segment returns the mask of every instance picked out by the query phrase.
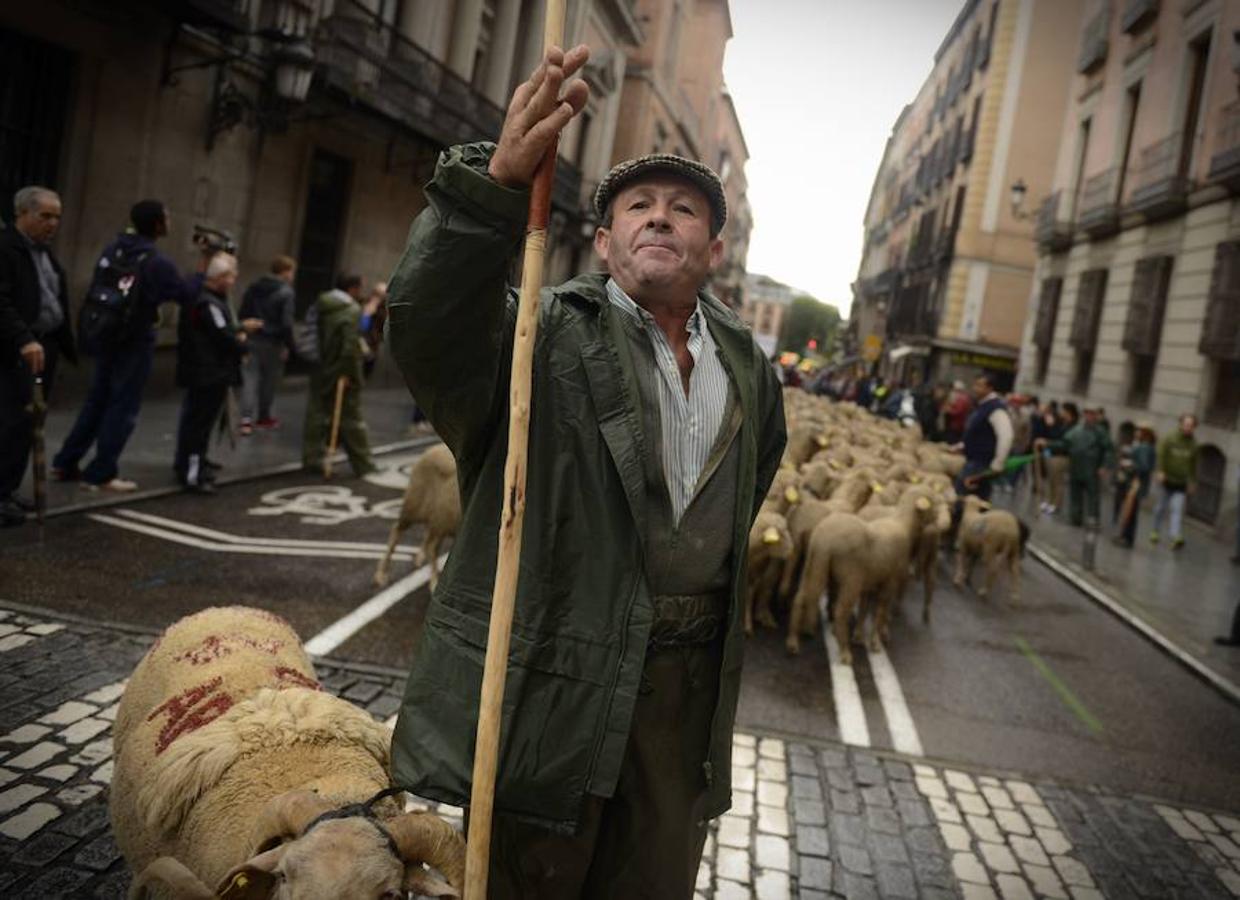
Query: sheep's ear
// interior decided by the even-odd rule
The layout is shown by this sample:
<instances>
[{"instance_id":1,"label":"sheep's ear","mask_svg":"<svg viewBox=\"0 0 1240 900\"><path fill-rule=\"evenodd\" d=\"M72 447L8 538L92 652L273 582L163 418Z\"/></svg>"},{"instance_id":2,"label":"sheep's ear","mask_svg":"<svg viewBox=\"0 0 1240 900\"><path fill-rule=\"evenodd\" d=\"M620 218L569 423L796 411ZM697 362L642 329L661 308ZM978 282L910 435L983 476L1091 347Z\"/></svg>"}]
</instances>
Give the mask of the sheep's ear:
<instances>
[{"instance_id":1,"label":"sheep's ear","mask_svg":"<svg viewBox=\"0 0 1240 900\"><path fill-rule=\"evenodd\" d=\"M825 448L829 445L829 441L827 437L819 434L816 439L817 445L821 448Z\"/></svg>"},{"instance_id":2,"label":"sheep's ear","mask_svg":"<svg viewBox=\"0 0 1240 900\"><path fill-rule=\"evenodd\" d=\"M984 500L979 500L977 505L980 509L984 511L988 511L992 509L993 505L989 502Z\"/></svg>"},{"instance_id":3,"label":"sheep's ear","mask_svg":"<svg viewBox=\"0 0 1240 900\"><path fill-rule=\"evenodd\" d=\"M233 869L223 878L217 890L219 900L267 900L274 890L278 880L275 871L287 845L283 845L260 854Z\"/></svg>"},{"instance_id":4,"label":"sheep's ear","mask_svg":"<svg viewBox=\"0 0 1240 900\"><path fill-rule=\"evenodd\" d=\"M916 509L923 511L928 511L931 507L931 501L927 498L923 496L916 499Z\"/></svg>"},{"instance_id":5,"label":"sheep's ear","mask_svg":"<svg viewBox=\"0 0 1240 900\"><path fill-rule=\"evenodd\" d=\"M211 892L209 888L180 861L172 857L160 857L152 862L134 879L128 895L131 900L146 900L155 885L161 884L171 890L171 896L177 900L217 900L217 895Z\"/></svg>"},{"instance_id":6,"label":"sheep's ear","mask_svg":"<svg viewBox=\"0 0 1240 900\"><path fill-rule=\"evenodd\" d=\"M798 502L800 498L799 491L794 487L790 486L786 488L784 496L786 501L793 504Z\"/></svg>"},{"instance_id":7,"label":"sheep's ear","mask_svg":"<svg viewBox=\"0 0 1240 900\"><path fill-rule=\"evenodd\" d=\"M762 535L762 542L769 545L778 544L780 540L779 530L773 526L766 528Z\"/></svg>"}]
</instances>

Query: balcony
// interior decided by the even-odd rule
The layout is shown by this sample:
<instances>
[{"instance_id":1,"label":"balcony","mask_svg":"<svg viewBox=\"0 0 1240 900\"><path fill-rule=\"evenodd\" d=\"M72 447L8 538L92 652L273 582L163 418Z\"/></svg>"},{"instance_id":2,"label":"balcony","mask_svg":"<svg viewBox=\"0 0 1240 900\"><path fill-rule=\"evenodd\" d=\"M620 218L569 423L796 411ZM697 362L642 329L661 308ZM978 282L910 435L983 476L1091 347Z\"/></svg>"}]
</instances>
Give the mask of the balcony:
<instances>
[{"instance_id":1,"label":"balcony","mask_svg":"<svg viewBox=\"0 0 1240 900\"><path fill-rule=\"evenodd\" d=\"M1104 4L1102 8L1089 23L1086 27L1078 59L1077 71L1081 74L1090 74L1105 62L1109 47L1108 37L1111 14L1110 4Z\"/></svg>"},{"instance_id":2,"label":"balcony","mask_svg":"<svg viewBox=\"0 0 1240 900\"><path fill-rule=\"evenodd\" d=\"M1219 131L1207 176L1210 181L1224 185L1233 192L1240 192L1240 101L1236 101L1225 108L1221 119Z\"/></svg>"},{"instance_id":3,"label":"balcony","mask_svg":"<svg viewBox=\"0 0 1240 900\"><path fill-rule=\"evenodd\" d=\"M1160 5L1159 0L1128 0L1121 17L1121 31L1126 34L1133 34L1145 27L1157 17Z\"/></svg>"},{"instance_id":4,"label":"balcony","mask_svg":"<svg viewBox=\"0 0 1240 900\"><path fill-rule=\"evenodd\" d=\"M941 265L945 265L951 262L954 257L956 234L954 229L949 229L941 234L936 241L934 249L934 261Z\"/></svg>"},{"instance_id":5,"label":"balcony","mask_svg":"<svg viewBox=\"0 0 1240 900\"><path fill-rule=\"evenodd\" d=\"M236 34L245 34L250 30L250 24L244 8L245 4L239 0L169 0L165 5L165 9L180 23Z\"/></svg>"},{"instance_id":6,"label":"balcony","mask_svg":"<svg viewBox=\"0 0 1240 900\"><path fill-rule=\"evenodd\" d=\"M1183 172L1182 135L1177 133L1143 149L1133 179L1134 188L1127 209L1140 214L1147 221L1155 221L1182 213L1186 207L1188 194L1192 186L1190 181Z\"/></svg>"},{"instance_id":7,"label":"balcony","mask_svg":"<svg viewBox=\"0 0 1240 900\"><path fill-rule=\"evenodd\" d=\"M505 112L428 53L355 1L337 3L335 14L321 22L316 38L316 55L321 67L315 83L396 123L409 128L440 147L480 140L497 140ZM557 162L552 198L552 206L577 216L580 210L581 171L561 157Z\"/></svg>"},{"instance_id":8,"label":"balcony","mask_svg":"<svg viewBox=\"0 0 1240 900\"><path fill-rule=\"evenodd\" d=\"M1117 181L1118 169L1112 168L1086 180L1082 188L1077 226L1093 239L1104 238L1119 231L1119 208L1115 194Z\"/></svg>"},{"instance_id":9,"label":"balcony","mask_svg":"<svg viewBox=\"0 0 1240 900\"><path fill-rule=\"evenodd\" d=\"M1055 192L1045 200L1038 210L1035 227L1035 239L1040 249L1054 253L1069 249L1072 244L1072 228L1071 223L1060 218L1062 192Z\"/></svg>"},{"instance_id":10,"label":"balcony","mask_svg":"<svg viewBox=\"0 0 1240 900\"><path fill-rule=\"evenodd\" d=\"M896 293L888 319L888 334L898 337L933 336L937 331L937 316L931 306L931 282L925 281L919 284L909 285L900 289Z\"/></svg>"}]
</instances>

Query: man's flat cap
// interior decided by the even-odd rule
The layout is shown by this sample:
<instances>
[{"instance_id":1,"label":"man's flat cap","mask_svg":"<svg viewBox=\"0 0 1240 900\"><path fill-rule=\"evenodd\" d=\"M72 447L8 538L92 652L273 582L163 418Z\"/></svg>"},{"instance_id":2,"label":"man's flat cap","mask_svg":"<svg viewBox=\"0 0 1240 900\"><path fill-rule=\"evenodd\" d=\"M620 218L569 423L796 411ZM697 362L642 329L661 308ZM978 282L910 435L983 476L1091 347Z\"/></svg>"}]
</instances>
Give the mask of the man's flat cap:
<instances>
[{"instance_id":1,"label":"man's flat cap","mask_svg":"<svg viewBox=\"0 0 1240 900\"><path fill-rule=\"evenodd\" d=\"M718 175L705 164L670 154L653 154L624 161L614 166L598 186L594 199L595 212L600 220L605 219L609 203L621 189L643 176L654 173L669 173L689 180L702 190L710 203L712 214L712 234L716 235L721 232L727 219L727 202L722 182Z\"/></svg>"}]
</instances>

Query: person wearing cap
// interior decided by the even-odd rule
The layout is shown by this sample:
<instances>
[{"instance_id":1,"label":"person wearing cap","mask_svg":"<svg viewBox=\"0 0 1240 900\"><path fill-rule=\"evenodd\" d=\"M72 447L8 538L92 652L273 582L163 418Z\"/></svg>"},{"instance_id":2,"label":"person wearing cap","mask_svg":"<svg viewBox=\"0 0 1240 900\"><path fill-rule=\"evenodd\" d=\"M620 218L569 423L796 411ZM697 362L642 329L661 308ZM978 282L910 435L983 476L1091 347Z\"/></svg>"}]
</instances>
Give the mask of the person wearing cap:
<instances>
[{"instance_id":1,"label":"person wearing cap","mask_svg":"<svg viewBox=\"0 0 1240 900\"><path fill-rule=\"evenodd\" d=\"M542 290L534 355L524 534L502 722L489 896L506 898L691 897L709 821L730 807L730 754L743 648L741 605L748 529L781 459L785 434L780 385L748 329L702 286L720 258L728 205L718 176L700 162L658 154L617 164L597 188L595 250L608 269ZM426 617L393 737L393 781L423 796L466 806L501 514L516 296L505 281L525 230L532 173L552 138L584 107L588 88L573 76L589 55L582 46L566 53L552 49L529 81L517 87L498 143L451 147L442 154L404 254L389 282L388 344L416 399L456 458L463 519Z\"/></svg>"},{"instance_id":2,"label":"person wearing cap","mask_svg":"<svg viewBox=\"0 0 1240 900\"><path fill-rule=\"evenodd\" d=\"M52 462L52 478L64 481L80 480L84 489L124 493L136 491L137 483L119 476L119 459L137 423L144 389L152 369L160 303L171 302L179 305L196 298L202 282L201 274L183 280L172 260L156 248L156 242L169 233L169 215L161 200L142 200L130 209L130 226L105 247L100 256L101 266L119 251L137 262L138 271L133 289L138 299L126 331L107 347L97 348L91 385L79 415ZM84 469L78 467L93 445L96 455Z\"/></svg>"}]
</instances>

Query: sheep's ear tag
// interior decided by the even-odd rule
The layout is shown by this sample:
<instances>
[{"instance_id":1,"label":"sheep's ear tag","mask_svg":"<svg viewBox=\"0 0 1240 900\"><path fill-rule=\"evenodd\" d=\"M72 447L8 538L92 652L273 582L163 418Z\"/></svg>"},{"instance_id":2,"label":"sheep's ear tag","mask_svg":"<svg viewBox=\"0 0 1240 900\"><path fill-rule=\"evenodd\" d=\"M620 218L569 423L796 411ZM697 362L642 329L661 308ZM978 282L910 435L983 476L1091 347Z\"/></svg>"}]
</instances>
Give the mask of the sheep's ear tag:
<instances>
[{"instance_id":1,"label":"sheep's ear tag","mask_svg":"<svg viewBox=\"0 0 1240 900\"><path fill-rule=\"evenodd\" d=\"M909 475L909 479L910 483L914 484L918 484L921 480L920 476L915 473Z\"/></svg>"},{"instance_id":2,"label":"sheep's ear tag","mask_svg":"<svg viewBox=\"0 0 1240 900\"><path fill-rule=\"evenodd\" d=\"M826 448L829 443L828 439L822 435L818 435L816 439L817 445L821 448Z\"/></svg>"},{"instance_id":3,"label":"sheep's ear tag","mask_svg":"<svg viewBox=\"0 0 1240 900\"><path fill-rule=\"evenodd\" d=\"M918 510L925 511L930 510L931 504L929 499L925 497L919 497L916 501L916 506Z\"/></svg>"},{"instance_id":4,"label":"sheep's ear tag","mask_svg":"<svg viewBox=\"0 0 1240 900\"><path fill-rule=\"evenodd\" d=\"M785 499L790 503L796 503L799 499L799 493L795 487L788 486L785 491Z\"/></svg>"},{"instance_id":5,"label":"sheep's ear tag","mask_svg":"<svg viewBox=\"0 0 1240 900\"><path fill-rule=\"evenodd\" d=\"M874 481L871 485L872 491L875 493L882 493L884 489L882 484Z\"/></svg>"},{"instance_id":6,"label":"sheep's ear tag","mask_svg":"<svg viewBox=\"0 0 1240 900\"><path fill-rule=\"evenodd\" d=\"M830 467L838 470L842 467L842 463L837 459L832 458L828 460L828 464Z\"/></svg>"},{"instance_id":7,"label":"sheep's ear tag","mask_svg":"<svg viewBox=\"0 0 1240 900\"><path fill-rule=\"evenodd\" d=\"M763 533L762 538L763 543L769 545L778 544L780 538L778 529L772 526L767 528Z\"/></svg>"},{"instance_id":8,"label":"sheep's ear tag","mask_svg":"<svg viewBox=\"0 0 1240 900\"><path fill-rule=\"evenodd\" d=\"M225 887L217 893L220 900L266 900L271 894L275 888L277 881L275 874L251 867L236 873Z\"/></svg>"},{"instance_id":9,"label":"sheep's ear tag","mask_svg":"<svg viewBox=\"0 0 1240 900\"><path fill-rule=\"evenodd\" d=\"M943 485L939 482L935 482L932 486L932 488L936 494L942 494L943 490Z\"/></svg>"}]
</instances>

